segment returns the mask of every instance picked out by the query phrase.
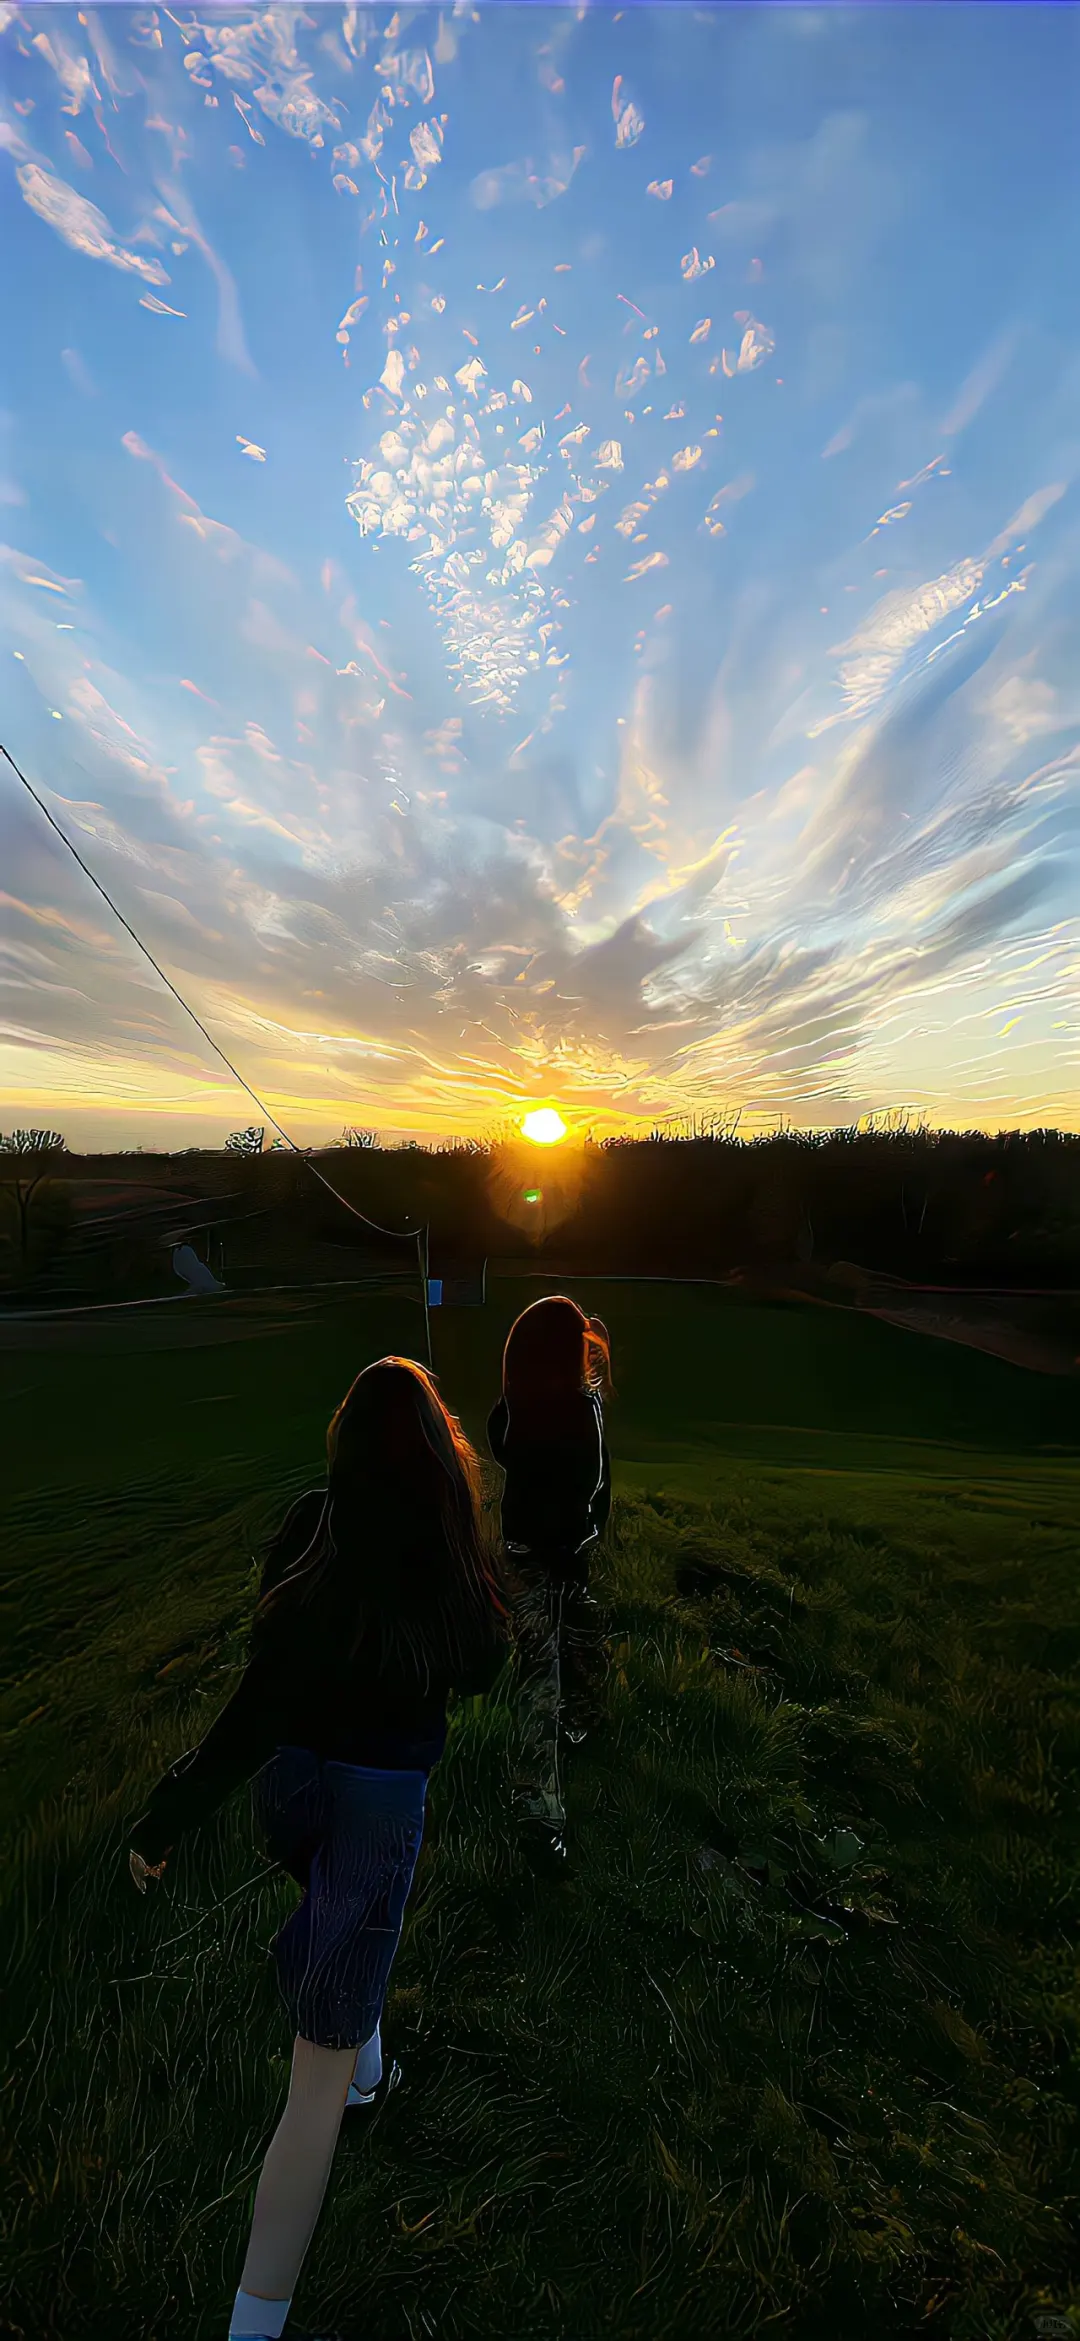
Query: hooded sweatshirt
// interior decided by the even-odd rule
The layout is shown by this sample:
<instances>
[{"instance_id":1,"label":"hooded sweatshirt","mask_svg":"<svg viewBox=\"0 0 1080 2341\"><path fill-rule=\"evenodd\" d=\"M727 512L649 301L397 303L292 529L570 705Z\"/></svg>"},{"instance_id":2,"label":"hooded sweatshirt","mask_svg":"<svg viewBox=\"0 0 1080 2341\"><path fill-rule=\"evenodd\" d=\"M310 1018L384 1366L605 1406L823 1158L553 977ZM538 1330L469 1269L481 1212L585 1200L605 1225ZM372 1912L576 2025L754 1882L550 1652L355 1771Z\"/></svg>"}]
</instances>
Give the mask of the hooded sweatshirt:
<instances>
[{"instance_id":1,"label":"hooded sweatshirt","mask_svg":"<svg viewBox=\"0 0 1080 2341\"><path fill-rule=\"evenodd\" d=\"M423 1668L383 1667L377 1627L366 1635L353 1658L301 1608L290 1615L286 1631L257 1633L241 1680L201 1743L168 1768L129 1833L129 1843L149 1864L156 1864L184 1832L209 1819L234 1789L262 1768L282 1745L306 1748L322 1760L381 1769L430 1770L443 1754L447 1733L447 1702L452 1688L466 1697L487 1691L501 1669L506 1650L498 1619L493 1617L452 1685L446 1673L425 1678ZM259 1598L303 1557L317 1530L326 1498L325 1487L309 1491L292 1506L264 1567Z\"/></svg>"},{"instance_id":2,"label":"hooded sweatshirt","mask_svg":"<svg viewBox=\"0 0 1080 2341\"><path fill-rule=\"evenodd\" d=\"M506 1472L501 1511L503 1539L510 1552L581 1557L596 1543L608 1519L611 1502L610 1460L604 1435L602 1403L598 1392L582 1393L569 1426L556 1437L521 1423L504 1395L491 1411L486 1430L491 1457Z\"/></svg>"}]
</instances>

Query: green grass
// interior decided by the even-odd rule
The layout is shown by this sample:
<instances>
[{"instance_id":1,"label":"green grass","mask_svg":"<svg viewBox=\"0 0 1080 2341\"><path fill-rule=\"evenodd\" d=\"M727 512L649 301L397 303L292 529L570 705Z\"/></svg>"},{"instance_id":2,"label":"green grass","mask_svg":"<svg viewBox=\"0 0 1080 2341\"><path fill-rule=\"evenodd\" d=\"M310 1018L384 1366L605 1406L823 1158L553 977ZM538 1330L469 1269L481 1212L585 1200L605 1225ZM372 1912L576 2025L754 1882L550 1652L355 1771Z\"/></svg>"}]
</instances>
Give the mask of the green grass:
<instances>
[{"instance_id":1,"label":"green grass","mask_svg":"<svg viewBox=\"0 0 1080 2341\"><path fill-rule=\"evenodd\" d=\"M618 1497L595 1582L612 1624L606 1729L571 1757L572 1875L544 1885L521 1868L506 1810L511 1691L455 1711L388 2002L386 2031L408 2080L362 2143L342 2145L296 2310L378 2340L693 2341L782 2330L827 2341L918 2332L1015 2341L1041 2306L1080 2318L1069 2239L1077 2214L1080 1657L1074 1391L977 1355L846 1317L753 1307L712 1293L573 1285L612 1326L620 1394L609 1415ZM127 1355L116 1333L85 1354L0 1356L0 1390L15 1468L4 1531L4 2078L1 2330L29 2341L211 2341L226 2330L258 2168L285 2089L289 2043L267 1950L294 1891L263 1863L243 1794L177 1853L160 1894L140 1900L127 1877L124 1826L160 1769L206 1728L242 1660L255 1546L291 1492L316 1477L328 1413L366 1356L415 1345L420 1313L367 1304L234 1347ZM471 1431L480 1432L508 1319L536 1285L490 1287L488 1311L435 1317L436 1362Z\"/></svg>"},{"instance_id":2,"label":"green grass","mask_svg":"<svg viewBox=\"0 0 1080 2341\"><path fill-rule=\"evenodd\" d=\"M654 1468L669 1456L730 1454L789 1464L795 1436L807 1459L849 1466L853 1439L876 1466L945 1448L971 1447L990 1469L997 1454L1023 1455L1050 1466L1061 1451L1080 1461L1080 1379L1043 1377L979 1353L902 1331L859 1314L759 1302L720 1287L563 1280L558 1286L602 1313L612 1332L620 1395L610 1421L622 1460ZM232 1457L319 1457L330 1412L363 1362L389 1348L423 1356L423 1312L403 1299L375 1302L352 1297L325 1303L303 1317L277 1303L273 1333L220 1345L153 1350L147 1344L202 1326L208 1339L222 1319L213 1300L90 1322L64 1352L0 1350L0 1393L8 1439L8 1487L14 1492L49 1484L111 1486L125 1469L183 1471L187 1460L226 1467ZM492 1277L487 1309L432 1311L435 1364L473 1436L478 1437L498 1387L501 1347L512 1315L546 1289L543 1282Z\"/></svg>"}]
</instances>

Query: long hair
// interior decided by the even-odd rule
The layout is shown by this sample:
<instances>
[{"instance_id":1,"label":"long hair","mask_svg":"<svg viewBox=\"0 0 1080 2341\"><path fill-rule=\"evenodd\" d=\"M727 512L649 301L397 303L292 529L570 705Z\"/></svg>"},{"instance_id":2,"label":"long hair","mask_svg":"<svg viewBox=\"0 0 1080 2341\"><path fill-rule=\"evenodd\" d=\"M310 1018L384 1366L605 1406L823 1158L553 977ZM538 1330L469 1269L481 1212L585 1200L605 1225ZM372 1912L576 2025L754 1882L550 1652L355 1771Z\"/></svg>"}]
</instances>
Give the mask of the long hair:
<instances>
[{"instance_id":1,"label":"long hair","mask_svg":"<svg viewBox=\"0 0 1080 2341\"><path fill-rule=\"evenodd\" d=\"M507 1613L480 1519L481 1482L479 1461L456 1418L445 1408L432 1375L411 1360L390 1355L365 1369L354 1382L327 1429L328 1487L320 1521L306 1551L256 1605L255 1634L284 1632L307 1622L354 1658L365 1639L374 1637L378 1666L449 1678L501 1633Z\"/></svg>"},{"instance_id":2,"label":"long hair","mask_svg":"<svg viewBox=\"0 0 1080 2341\"><path fill-rule=\"evenodd\" d=\"M577 1430L583 1413L582 1401L595 1394L606 1397L612 1394L609 1335L600 1319L587 1316L575 1302L564 1296L547 1296L530 1305L515 1321L506 1342L503 1359L503 1394L510 1408L515 1429L530 1437L564 1435Z\"/></svg>"}]
</instances>

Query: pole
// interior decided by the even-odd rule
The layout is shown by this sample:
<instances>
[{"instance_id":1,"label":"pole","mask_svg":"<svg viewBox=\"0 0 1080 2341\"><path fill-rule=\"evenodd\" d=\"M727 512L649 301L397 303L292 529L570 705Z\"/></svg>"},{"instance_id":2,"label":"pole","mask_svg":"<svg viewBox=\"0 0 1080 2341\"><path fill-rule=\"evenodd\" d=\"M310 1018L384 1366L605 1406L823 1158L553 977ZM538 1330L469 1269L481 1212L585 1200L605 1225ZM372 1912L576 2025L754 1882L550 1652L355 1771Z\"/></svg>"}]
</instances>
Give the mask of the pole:
<instances>
[{"instance_id":1,"label":"pole","mask_svg":"<svg viewBox=\"0 0 1080 2341\"><path fill-rule=\"evenodd\" d=\"M433 1355L429 1295L429 1224L417 1233L421 1258L422 1284L428 1371L433 1371Z\"/></svg>"}]
</instances>

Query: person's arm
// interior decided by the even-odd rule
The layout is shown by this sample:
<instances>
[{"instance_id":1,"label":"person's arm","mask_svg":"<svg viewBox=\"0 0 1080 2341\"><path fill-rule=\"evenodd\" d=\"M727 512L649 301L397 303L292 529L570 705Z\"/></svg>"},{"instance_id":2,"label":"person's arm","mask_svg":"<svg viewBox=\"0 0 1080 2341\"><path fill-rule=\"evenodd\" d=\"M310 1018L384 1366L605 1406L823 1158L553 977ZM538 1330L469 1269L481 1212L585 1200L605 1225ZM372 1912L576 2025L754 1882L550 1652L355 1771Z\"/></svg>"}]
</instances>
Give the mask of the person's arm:
<instances>
[{"instance_id":1,"label":"person's arm","mask_svg":"<svg viewBox=\"0 0 1080 2341\"><path fill-rule=\"evenodd\" d=\"M482 1696L490 1690L500 1674L509 1654L509 1643L507 1631L500 1620L493 1617L489 1632L470 1653L468 1661L462 1666L453 1687L461 1697Z\"/></svg>"},{"instance_id":2,"label":"person's arm","mask_svg":"<svg viewBox=\"0 0 1080 2341\"><path fill-rule=\"evenodd\" d=\"M210 1818L235 1788L261 1768L281 1742L286 1722L283 1713L283 1683L268 1653L263 1650L250 1660L238 1685L199 1746L179 1759L163 1776L152 1791L147 1806L129 1830L130 1847L148 1864L155 1864L170 1851L180 1835Z\"/></svg>"},{"instance_id":3,"label":"person's arm","mask_svg":"<svg viewBox=\"0 0 1080 2341\"><path fill-rule=\"evenodd\" d=\"M611 1461L606 1441L601 1430L601 1445L602 1471L600 1485L592 1506L592 1514L598 1535L602 1535L609 1519L611 1507Z\"/></svg>"},{"instance_id":4,"label":"person's arm","mask_svg":"<svg viewBox=\"0 0 1080 2341\"><path fill-rule=\"evenodd\" d=\"M326 1498L326 1489L320 1488L307 1491L294 1502L267 1548L260 1582L259 1599L275 1587L302 1556L315 1534Z\"/></svg>"},{"instance_id":5,"label":"person's arm","mask_svg":"<svg viewBox=\"0 0 1080 2341\"><path fill-rule=\"evenodd\" d=\"M505 1398L501 1398L492 1409L487 1421L487 1441L492 1458L499 1467L505 1469L505 1443L508 1426L508 1408Z\"/></svg>"},{"instance_id":6,"label":"person's arm","mask_svg":"<svg viewBox=\"0 0 1080 2341\"><path fill-rule=\"evenodd\" d=\"M592 1531L597 1535L602 1534L610 1513L611 1499L611 1466L605 1438L602 1401L598 1392L594 1391L590 1395L591 1424L588 1445L588 1470L589 1474L588 1511Z\"/></svg>"}]
</instances>

